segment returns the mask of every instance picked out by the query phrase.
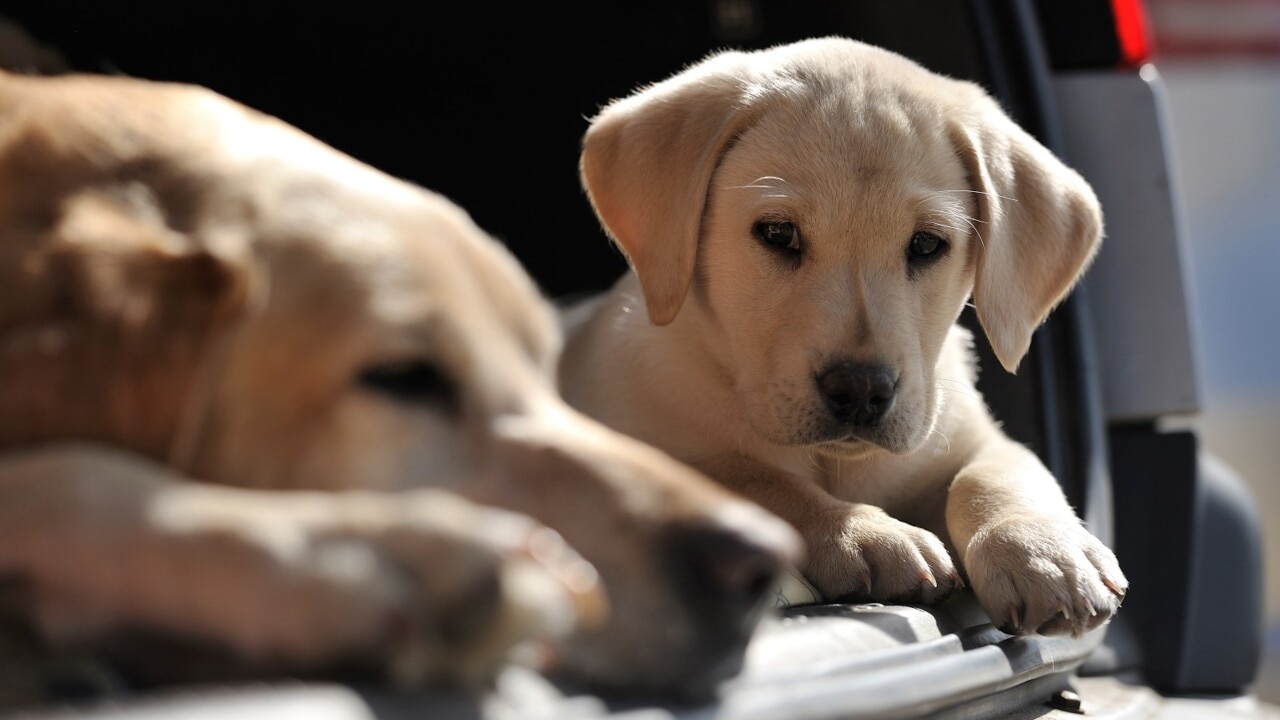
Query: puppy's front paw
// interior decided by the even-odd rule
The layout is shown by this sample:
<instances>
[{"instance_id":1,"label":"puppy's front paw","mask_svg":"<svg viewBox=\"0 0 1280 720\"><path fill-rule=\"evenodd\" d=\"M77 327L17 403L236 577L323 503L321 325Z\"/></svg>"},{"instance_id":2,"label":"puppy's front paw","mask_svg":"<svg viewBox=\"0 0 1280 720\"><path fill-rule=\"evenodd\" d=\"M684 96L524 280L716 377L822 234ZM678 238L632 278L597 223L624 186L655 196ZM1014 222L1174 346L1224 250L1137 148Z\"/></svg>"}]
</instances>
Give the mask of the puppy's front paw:
<instances>
[{"instance_id":1,"label":"puppy's front paw","mask_svg":"<svg viewBox=\"0 0 1280 720\"><path fill-rule=\"evenodd\" d=\"M871 506L853 506L836 515L806 536L808 546L806 575L827 600L842 598L888 602L941 602L963 584L945 546L936 535L921 528L902 522Z\"/></svg>"},{"instance_id":2,"label":"puppy's front paw","mask_svg":"<svg viewBox=\"0 0 1280 720\"><path fill-rule=\"evenodd\" d=\"M973 535L965 555L965 567L976 595L992 620L1002 631L1012 634L1070 635L1078 636L1103 624L1118 610L1129 585L1111 551L1076 521L1053 518L1028 517L1007 520Z\"/></svg>"}]
</instances>

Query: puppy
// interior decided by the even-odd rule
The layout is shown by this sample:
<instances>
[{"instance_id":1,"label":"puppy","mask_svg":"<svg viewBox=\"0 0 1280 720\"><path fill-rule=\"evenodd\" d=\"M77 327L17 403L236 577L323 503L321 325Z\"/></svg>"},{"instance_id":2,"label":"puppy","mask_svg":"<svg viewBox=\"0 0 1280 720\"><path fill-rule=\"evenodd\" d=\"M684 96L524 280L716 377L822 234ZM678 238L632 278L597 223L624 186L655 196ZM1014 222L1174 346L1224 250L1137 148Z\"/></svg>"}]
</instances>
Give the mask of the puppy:
<instances>
[{"instance_id":1,"label":"puppy","mask_svg":"<svg viewBox=\"0 0 1280 720\"><path fill-rule=\"evenodd\" d=\"M0 477L0 577L54 650L128 633L159 634L230 654L245 672L323 673L339 667L386 673L401 683L483 682L531 639L549 643L561 661L550 669L602 686L693 692L735 671L779 566L794 559L800 540L788 526L662 453L573 412L557 394L554 373L561 341L553 309L512 256L448 199L369 168L283 123L201 88L116 77L0 75ZM146 669L163 675L181 662Z\"/></svg>"},{"instance_id":2,"label":"puppy","mask_svg":"<svg viewBox=\"0 0 1280 720\"><path fill-rule=\"evenodd\" d=\"M1084 528L1049 472L1032 452L1003 435L975 388L972 336L956 322L969 299L1002 366L1015 372L1034 331L1087 267L1101 239L1101 210L1088 184L1015 124L979 86L934 74L896 53L832 36L750 52L723 51L604 107L586 130L581 157L581 179L603 227L631 264L612 290L566 312L567 341L559 376L569 403L617 429L663 448L790 521L807 541L803 574L825 598L936 602L967 582L999 628L1011 633L1080 634L1105 622L1117 609L1128 585L1111 551Z\"/></svg>"}]
</instances>

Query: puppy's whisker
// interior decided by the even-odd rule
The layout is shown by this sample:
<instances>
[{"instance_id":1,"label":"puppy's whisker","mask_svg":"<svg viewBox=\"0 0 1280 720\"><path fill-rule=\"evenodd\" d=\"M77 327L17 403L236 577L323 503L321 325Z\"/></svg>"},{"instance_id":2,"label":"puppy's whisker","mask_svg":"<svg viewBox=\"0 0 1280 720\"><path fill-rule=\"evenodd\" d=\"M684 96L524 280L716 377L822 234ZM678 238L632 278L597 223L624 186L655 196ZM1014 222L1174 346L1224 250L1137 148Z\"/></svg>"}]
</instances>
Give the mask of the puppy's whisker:
<instances>
[{"instance_id":1,"label":"puppy's whisker","mask_svg":"<svg viewBox=\"0 0 1280 720\"><path fill-rule=\"evenodd\" d=\"M816 451L809 450L806 455L812 467L818 471L822 471L822 466L816 455ZM838 457L837 459L837 469L838 467ZM837 471L837 477L838 475L838 469Z\"/></svg>"},{"instance_id":2,"label":"puppy's whisker","mask_svg":"<svg viewBox=\"0 0 1280 720\"><path fill-rule=\"evenodd\" d=\"M977 223L982 223L985 221L966 216L962 218L971 230L974 236L978 238L981 243L982 238L981 234L976 226Z\"/></svg>"},{"instance_id":3,"label":"puppy's whisker","mask_svg":"<svg viewBox=\"0 0 1280 720\"><path fill-rule=\"evenodd\" d=\"M780 194L768 197L773 197L784 198L791 196L785 193L784 188L778 185L784 186L788 184L786 180L780 177L774 176L763 176L754 180L750 184L735 186L730 186L726 189L757 189L774 190Z\"/></svg>"},{"instance_id":4,"label":"puppy's whisker","mask_svg":"<svg viewBox=\"0 0 1280 720\"><path fill-rule=\"evenodd\" d=\"M1017 198L1009 197L992 192L969 189L945 189L934 191L925 197L925 199L939 195L950 193L968 193L978 195L989 196L1012 202L1017 202Z\"/></svg>"},{"instance_id":5,"label":"puppy's whisker","mask_svg":"<svg viewBox=\"0 0 1280 720\"><path fill-rule=\"evenodd\" d=\"M943 433L935 427L930 429L930 436L935 435L939 436L943 440L946 445L946 453L949 454L951 453L951 447L949 439L947 435Z\"/></svg>"},{"instance_id":6,"label":"puppy's whisker","mask_svg":"<svg viewBox=\"0 0 1280 720\"><path fill-rule=\"evenodd\" d=\"M980 231L976 226L980 223L985 224L985 221L966 215L962 214L955 217L966 224L971 234L978 240L981 247L985 250L985 242Z\"/></svg>"},{"instance_id":7,"label":"puppy's whisker","mask_svg":"<svg viewBox=\"0 0 1280 720\"><path fill-rule=\"evenodd\" d=\"M953 383L958 387L952 387L939 384L935 386L939 391L943 392L961 394L970 397L978 397L978 393L970 388L966 384L952 380L940 379L940 382L946 382Z\"/></svg>"},{"instance_id":8,"label":"puppy's whisker","mask_svg":"<svg viewBox=\"0 0 1280 720\"><path fill-rule=\"evenodd\" d=\"M931 212L926 215L924 221L930 227L941 230L949 230L955 233L962 233L966 227L969 233L976 237L981 246L985 249L985 242L977 226L986 222L969 214L965 205L955 199L948 199ZM988 192L972 190L938 190L925 195L916 202L917 206L949 194L964 193L998 197L1002 199L1016 200Z\"/></svg>"},{"instance_id":9,"label":"puppy's whisker","mask_svg":"<svg viewBox=\"0 0 1280 720\"><path fill-rule=\"evenodd\" d=\"M948 230L952 233L962 233L969 232L980 237L976 224L982 222L968 213L965 204L955 199L948 199L940 202L935 202L935 206L925 213L922 221L926 226L939 230ZM918 200L917 206L940 195L936 192Z\"/></svg>"},{"instance_id":10,"label":"puppy's whisker","mask_svg":"<svg viewBox=\"0 0 1280 720\"><path fill-rule=\"evenodd\" d=\"M937 230L948 230L954 233L965 233L965 226L957 224L953 224L938 222L929 222L926 227ZM972 228L971 224L969 227Z\"/></svg>"}]
</instances>

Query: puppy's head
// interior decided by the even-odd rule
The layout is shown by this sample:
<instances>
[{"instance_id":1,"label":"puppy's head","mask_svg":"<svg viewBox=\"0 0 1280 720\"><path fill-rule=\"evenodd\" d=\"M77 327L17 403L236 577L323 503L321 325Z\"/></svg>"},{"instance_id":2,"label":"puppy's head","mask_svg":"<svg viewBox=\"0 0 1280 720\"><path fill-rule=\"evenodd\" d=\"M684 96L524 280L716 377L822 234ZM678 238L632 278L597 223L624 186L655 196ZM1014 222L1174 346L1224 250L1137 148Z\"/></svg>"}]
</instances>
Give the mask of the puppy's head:
<instances>
[{"instance_id":1,"label":"puppy's head","mask_svg":"<svg viewBox=\"0 0 1280 720\"><path fill-rule=\"evenodd\" d=\"M604 227L626 254L639 279L653 324L692 323L719 364L727 369L743 416L762 435L777 443L817 445L835 454L856 451L868 443L899 453L914 450L930 434L941 396L935 370L949 331L969 297L999 361L1012 373L1028 349L1033 331L1076 282L1100 242L1101 216L1097 200L1084 180L1015 124L979 86L939 76L896 54L850 40L825 37L755 52L722 52L603 108L586 133L581 161L584 185Z\"/></svg>"},{"instance_id":2,"label":"puppy's head","mask_svg":"<svg viewBox=\"0 0 1280 720\"><path fill-rule=\"evenodd\" d=\"M662 691L707 686L736 667L777 570L799 547L790 528L659 452L616 434L567 408L554 387L554 369L561 342L551 306L510 254L448 199L375 171L284 124L201 89L118 78L21 78L0 75L0 282L15 295L0 307L0 446L63 440L96 440L126 446L207 481L262 488L394 490L426 485L450 488L477 500L529 514L560 532L600 573L612 612L600 624L586 624L562 648L564 670L596 683Z\"/></svg>"}]
</instances>

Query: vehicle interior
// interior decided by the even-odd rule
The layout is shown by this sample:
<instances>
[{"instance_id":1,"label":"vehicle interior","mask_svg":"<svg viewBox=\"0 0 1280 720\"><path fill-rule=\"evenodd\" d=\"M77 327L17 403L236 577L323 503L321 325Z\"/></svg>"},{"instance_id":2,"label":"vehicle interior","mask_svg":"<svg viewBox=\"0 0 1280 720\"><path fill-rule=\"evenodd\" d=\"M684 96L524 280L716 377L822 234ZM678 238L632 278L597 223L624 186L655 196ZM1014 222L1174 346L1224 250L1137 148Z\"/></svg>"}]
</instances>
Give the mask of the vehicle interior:
<instances>
[{"instance_id":1,"label":"vehicle interior","mask_svg":"<svg viewBox=\"0 0 1280 720\"><path fill-rule=\"evenodd\" d=\"M1163 149L1159 75L1146 63L1140 2L1023 0L853 0L723 0L623 3L576 0L555 4L497 3L292 10L260 3L247 15L213 3L166 4L132 10L114 4L46 2L10 7L4 14L80 70L197 83L288 121L366 163L441 192L469 210L479 225L507 244L554 300L604 290L626 269L623 257L606 239L579 184L576 159L587 119L604 103L724 47L757 48L818 35L844 35L896 50L939 72L978 82L992 91L1015 119L1094 183L1109 219L1105 247L1086 280L1041 328L1017 376L1004 373L978 333L982 392L1006 431L1035 450L1055 473L1091 530L1116 551L1133 587L1115 621L1081 638L1011 637L996 629L966 592L937 607L825 604L788 608L760 629L744 670L712 705L685 706L663 698L604 698L533 676L513 675L484 701L445 694L393 695L368 687L258 687L225 697L211 690L172 702L225 703L229 715L250 691L258 702L327 703L334 717L403 717L429 710L431 717L666 717L767 718L1000 717L1031 706L1070 714L1092 704L1096 716L1121 716L1157 694L1231 697L1248 692L1257 670L1263 618L1259 530L1248 494L1230 469L1201 455L1194 432L1181 420L1196 412L1194 337L1187 315L1175 193ZM1115 679L1131 690L1102 698L1089 694L1091 678ZM82 691L75 702L102 698Z\"/></svg>"}]
</instances>

